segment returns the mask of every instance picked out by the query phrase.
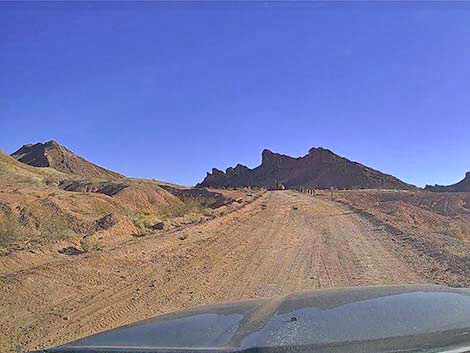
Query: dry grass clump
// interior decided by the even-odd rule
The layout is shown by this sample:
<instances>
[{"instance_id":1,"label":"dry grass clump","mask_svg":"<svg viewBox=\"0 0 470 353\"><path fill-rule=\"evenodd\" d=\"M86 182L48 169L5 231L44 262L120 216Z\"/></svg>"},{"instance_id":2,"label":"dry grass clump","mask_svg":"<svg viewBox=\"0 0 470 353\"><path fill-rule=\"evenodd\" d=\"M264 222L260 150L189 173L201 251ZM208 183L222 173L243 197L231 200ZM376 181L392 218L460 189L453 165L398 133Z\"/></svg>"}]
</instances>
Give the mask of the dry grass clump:
<instances>
[{"instance_id":1,"label":"dry grass clump","mask_svg":"<svg viewBox=\"0 0 470 353\"><path fill-rule=\"evenodd\" d=\"M94 214L98 215L99 216L103 216L108 214L114 212L116 208L108 202L104 200L97 199L93 204L93 208Z\"/></svg>"},{"instance_id":2,"label":"dry grass clump","mask_svg":"<svg viewBox=\"0 0 470 353\"><path fill-rule=\"evenodd\" d=\"M208 208L207 208L202 211L203 216L210 218L216 217L214 215L214 211L212 209Z\"/></svg>"},{"instance_id":3,"label":"dry grass clump","mask_svg":"<svg viewBox=\"0 0 470 353\"><path fill-rule=\"evenodd\" d=\"M194 199L188 199L184 201L176 200L171 202L165 207L161 208L160 213L163 219L165 219L177 217L181 217L189 213L201 213L204 208L201 203Z\"/></svg>"},{"instance_id":4,"label":"dry grass clump","mask_svg":"<svg viewBox=\"0 0 470 353\"><path fill-rule=\"evenodd\" d=\"M156 209L150 208L143 209L128 215L134 225L138 228L142 235L149 234L159 230L163 230L165 221L179 217L184 224L190 224L199 222L203 213L209 213L207 209L203 207L199 201L195 199L189 199L185 200L173 200L167 205Z\"/></svg>"},{"instance_id":5,"label":"dry grass clump","mask_svg":"<svg viewBox=\"0 0 470 353\"><path fill-rule=\"evenodd\" d=\"M15 245L21 241L27 238L28 231L26 227L19 223L18 219L14 215L10 213L0 217L0 247L5 248L9 248Z\"/></svg>"},{"instance_id":6,"label":"dry grass clump","mask_svg":"<svg viewBox=\"0 0 470 353\"><path fill-rule=\"evenodd\" d=\"M101 244L100 244L99 240L95 238L90 236L91 237L85 237L80 240L80 246L83 252L86 253L94 251L98 251L102 250Z\"/></svg>"},{"instance_id":7,"label":"dry grass clump","mask_svg":"<svg viewBox=\"0 0 470 353\"><path fill-rule=\"evenodd\" d=\"M42 221L38 229L41 238L45 239L45 242L51 242L61 240L65 240L70 239L76 236L76 234L67 223L65 219L61 217L51 217Z\"/></svg>"},{"instance_id":8,"label":"dry grass clump","mask_svg":"<svg viewBox=\"0 0 470 353\"><path fill-rule=\"evenodd\" d=\"M470 236L470 224L467 222L453 220L451 221L445 221L439 224L440 225L436 228L436 232L454 238L462 240L467 240Z\"/></svg>"},{"instance_id":9,"label":"dry grass clump","mask_svg":"<svg viewBox=\"0 0 470 353\"><path fill-rule=\"evenodd\" d=\"M131 215L130 217L133 224L140 230L155 230L155 228L158 228L158 224L162 223L162 218L156 212L156 211L145 209Z\"/></svg>"}]
</instances>

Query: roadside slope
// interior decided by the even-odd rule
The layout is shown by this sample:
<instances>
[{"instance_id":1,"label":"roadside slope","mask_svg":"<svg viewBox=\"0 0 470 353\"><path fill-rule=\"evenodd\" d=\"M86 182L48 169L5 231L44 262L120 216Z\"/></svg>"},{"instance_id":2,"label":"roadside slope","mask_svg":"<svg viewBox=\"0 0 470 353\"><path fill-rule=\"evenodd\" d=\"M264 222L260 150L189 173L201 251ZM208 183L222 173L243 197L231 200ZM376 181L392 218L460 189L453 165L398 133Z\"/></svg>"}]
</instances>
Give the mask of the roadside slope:
<instances>
[{"instance_id":1,"label":"roadside slope","mask_svg":"<svg viewBox=\"0 0 470 353\"><path fill-rule=\"evenodd\" d=\"M31 349L47 347L163 313L198 305L281 294L306 289L352 286L422 283L423 279L409 268L404 257L383 239L387 234L357 214L329 201L289 191L270 192L239 210L208 222L158 237L151 237L128 242L111 249L82 256L59 256L53 261L34 267L18 266L19 272L10 264L0 262L0 304L0 346L3 351L15 352L16 347Z\"/></svg>"}]
</instances>

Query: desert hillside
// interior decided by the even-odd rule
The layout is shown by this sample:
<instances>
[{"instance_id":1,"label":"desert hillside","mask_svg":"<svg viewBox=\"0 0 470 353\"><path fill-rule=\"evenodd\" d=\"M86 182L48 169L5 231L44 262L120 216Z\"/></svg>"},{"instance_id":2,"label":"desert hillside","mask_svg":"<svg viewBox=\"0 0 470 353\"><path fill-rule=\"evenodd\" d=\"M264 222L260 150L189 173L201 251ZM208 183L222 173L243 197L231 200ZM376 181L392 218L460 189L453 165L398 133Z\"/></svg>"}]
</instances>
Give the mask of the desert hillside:
<instances>
[{"instance_id":1,"label":"desert hillside","mask_svg":"<svg viewBox=\"0 0 470 353\"><path fill-rule=\"evenodd\" d=\"M92 248L100 248L106 245L161 232L179 227L183 224L200 222L214 217L222 207L229 208L244 193L227 191L223 193L201 189L195 189L154 181L139 179L129 179L95 165L76 155L54 141L43 144L25 145L12 155L18 159L0 153L0 254L8 254L23 250L32 250L44 247L52 247L59 251L75 253L85 252Z\"/></svg>"},{"instance_id":2,"label":"desert hillside","mask_svg":"<svg viewBox=\"0 0 470 353\"><path fill-rule=\"evenodd\" d=\"M255 186L269 188L285 188L290 189L303 188L314 188L327 189L331 187L342 189L398 189L409 190L415 187L394 177L339 156L329 150L321 148L313 148L303 157L297 158L275 153L265 149L262 153L262 164L254 169L238 164L235 168L229 168L224 172L214 168L198 186L219 188Z\"/></svg>"},{"instance_id":3,"label":"desert hillside","mask_svg":"<svg viewBox=\"0 0 470 353\"><path fill-rule=\"evenodd\" d=\"M60 145L56 141L52 140L45 143L28 144L23 146L11 155L13 157L19 161L26 164L37 167L50 167L62 172L85 177L90 177L110 179L122 178L124 176L96 165L88 161L81 157L76 155L65 147Z\"/></svg>"}]
</instances>

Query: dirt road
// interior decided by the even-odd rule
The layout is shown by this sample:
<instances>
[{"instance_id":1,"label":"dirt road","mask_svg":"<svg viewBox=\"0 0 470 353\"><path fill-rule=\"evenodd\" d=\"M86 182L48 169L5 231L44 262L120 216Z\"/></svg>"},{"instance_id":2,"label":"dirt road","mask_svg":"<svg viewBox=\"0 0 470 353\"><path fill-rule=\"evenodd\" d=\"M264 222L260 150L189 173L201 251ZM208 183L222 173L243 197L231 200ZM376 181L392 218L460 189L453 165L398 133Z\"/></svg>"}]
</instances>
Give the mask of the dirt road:
<instances>
[{"instance_id":1,"label":"dirt road","mask_svg":"<svg viewBox=\"0 0 470 353\"><path fill-rule=\"evenodd\" d=\"M0 347L2 352L15 352L52 346L108 329L163 313L197 305L280 294L299 290L331 287L413 283L424 283L423 279L410 268L402 255L387 238L386 230L376 227L360 216L329 200L288 191L267 193L252 203L237 211L205 223L175 233L136 239L113 248L78 256L30 254L0 258Z\"/></svg>"}]
</instances>

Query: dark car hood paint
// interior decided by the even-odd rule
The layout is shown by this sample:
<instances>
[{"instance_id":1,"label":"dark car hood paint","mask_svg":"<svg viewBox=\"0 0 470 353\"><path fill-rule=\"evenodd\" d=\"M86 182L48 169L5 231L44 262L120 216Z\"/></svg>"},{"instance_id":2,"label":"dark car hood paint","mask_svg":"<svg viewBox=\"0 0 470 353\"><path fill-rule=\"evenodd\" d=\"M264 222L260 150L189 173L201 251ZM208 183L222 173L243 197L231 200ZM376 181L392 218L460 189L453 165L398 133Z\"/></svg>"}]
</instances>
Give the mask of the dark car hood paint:
<instances>
[{"instance_id":1,"label":"dark car hood paint","mask_svg":"<svg viewBox=\"0 0 470 353\"><path fill-rule=\"evenodd\" d=\"M212 351L321 352L454 352L464 352L470 345L470 291L436 286L397 286L318 290L265 299L214 305L160 316L82 339L44 352L123 352Z\"/></svg>"}]
</instances>

